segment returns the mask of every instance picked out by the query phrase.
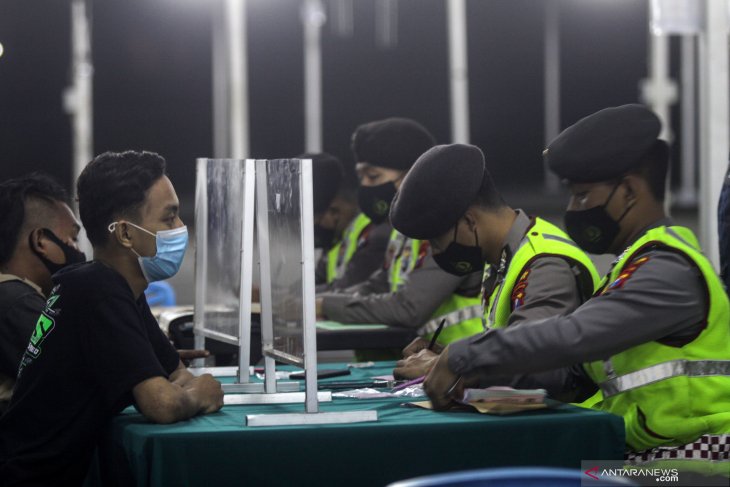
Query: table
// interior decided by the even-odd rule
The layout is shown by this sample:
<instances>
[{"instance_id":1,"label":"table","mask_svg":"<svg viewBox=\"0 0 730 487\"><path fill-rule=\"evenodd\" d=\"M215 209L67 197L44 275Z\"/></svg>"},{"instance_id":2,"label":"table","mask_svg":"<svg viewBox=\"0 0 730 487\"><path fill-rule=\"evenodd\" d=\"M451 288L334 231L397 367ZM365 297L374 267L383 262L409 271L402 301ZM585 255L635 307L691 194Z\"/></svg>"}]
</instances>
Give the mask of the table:
<instances>
[{"instance_id":1,"label":"table","mask_svg":"<svg viewBox=\"0 0 730 487\"><path fill-rule=\"evenodd\" d=\"M122 482L133 480L140 486L228 486L286 486L313 485L382 486L397 480L441 472L488 467L529 465L579 468L581 459L621 460L623 456L625 437L622 417L562 404L550 409L507 416L490 416L466 412L437 412L400 406L404 399L394 398L360 400L336 398L333 402L320 405L322 411L378 410L379 422L344 425L269 427L245 427L243 418L248 414L303 411L303 405L225 406L220 412L172 425L153 425L131 408L115 418L100 447L101 470ZM354 370L352 376L329 380L360 380L391 372L393 363L379 362L374 368ZM86 485L102 485L98 476ZM335 364L323 364L323 368L337 368Z\"/></svg>"}]
</instances>

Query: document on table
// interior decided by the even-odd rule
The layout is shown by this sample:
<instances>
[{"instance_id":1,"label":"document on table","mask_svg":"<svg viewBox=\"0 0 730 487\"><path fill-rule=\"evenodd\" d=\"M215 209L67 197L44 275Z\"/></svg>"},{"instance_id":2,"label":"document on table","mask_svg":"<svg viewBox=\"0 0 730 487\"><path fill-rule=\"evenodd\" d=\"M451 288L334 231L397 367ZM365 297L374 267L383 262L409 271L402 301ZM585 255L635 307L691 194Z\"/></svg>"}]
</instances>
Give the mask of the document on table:
<instances>
[{"instance_id":1,"label":"document on table","mask_svg":"<svg viewBox=\"0 0 730 487\"><path fill-rule=\"evenodd\" d=\"M454 408L461 411L464 405L484 414L496 414L500 415L546 408L547 406L545 402L546 391L542 389L519 390L508 387L491 387L484 389L466 389L459 405ZM426 409L433 409L430 401L411 402L410 405Z\"/></svg>"}]
</instances>

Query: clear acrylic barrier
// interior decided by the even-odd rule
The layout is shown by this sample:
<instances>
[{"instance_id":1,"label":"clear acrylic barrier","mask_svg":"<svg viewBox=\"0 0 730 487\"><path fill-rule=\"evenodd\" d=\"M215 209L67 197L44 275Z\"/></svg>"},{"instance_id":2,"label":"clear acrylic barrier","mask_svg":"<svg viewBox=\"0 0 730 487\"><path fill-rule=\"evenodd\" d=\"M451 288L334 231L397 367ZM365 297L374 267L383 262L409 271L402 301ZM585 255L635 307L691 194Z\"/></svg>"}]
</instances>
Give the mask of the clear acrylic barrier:
<instances>
[{"instance_id":1,"label":"clear acrylic barrier","mask_svg":"<svg viewBox=\"0 0 730 487\"><path fill-rule=\"evenodd\" d=\"M196 203L195 219L197 236L196 243L196 284L200 293L196 293L195 312L195 330L229 343L238 344L239 334L238 322L240 309L240 278L242 270L241 247L245 161L224 159L199 159L197 164Z\"/></svg>"},{"instance_id":2,"label":"clear acrylic barrier","mask_svg":"<svg viewBox=\"0 0 730 487\"><path fill-rule=\"evenodd\" d=\"M264 353L286 363L302 366L304 362L303 280L302 216L301 191L301 161L297 159L283 159L267 161L258 161L257 173L260 203L265 196L266 204L264 208L259 207L259 224L264 217L268 226L268 250L270 266L271 312L271 321L273 332L270 344L264 344Z\"/></svg>"}]
</instances>

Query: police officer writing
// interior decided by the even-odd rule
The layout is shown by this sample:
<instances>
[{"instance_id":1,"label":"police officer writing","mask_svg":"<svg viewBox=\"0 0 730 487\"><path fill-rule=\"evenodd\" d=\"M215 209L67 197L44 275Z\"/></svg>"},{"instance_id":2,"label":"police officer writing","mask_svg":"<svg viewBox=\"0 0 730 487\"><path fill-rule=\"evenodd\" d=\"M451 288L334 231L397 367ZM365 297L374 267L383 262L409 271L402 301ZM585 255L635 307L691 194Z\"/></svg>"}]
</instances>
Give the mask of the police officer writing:
<instances>
[{"instance_id":1,"label":"police officer writing","mask_svg":"<svg viewBox=\"0 0 730 487\"><path fill-rule=\"evenodd\" d=\"M568 182L571 196L565 219L568 234L584 249L596 254L610 253L618 256L595 296L570 314L534 321L527 321L505 329L490 330L478 336L451 344L444 350L423 384L435 408L446 409L466 386L489 386L499 376L534 373L554 369L562 370L565 384L574 384L577 398L586 397L599 387L604 399L594 407L624 417L629 462L635 463L662 458L666 451L658 447L675 447L676 458L713 460L728 453L727 435L730 431L730 304L719 279L690 230L673 224L663 210L668 162L668 144L658 139L661 123L651 111L637 104L605 109L584 118L562 132L545 150L544 156L551 169ZM581 374L591 380L576 380L574 364L581 364Z\"/></svg>"},{"instance_id":2,"label":"police officer writing","mask_svg":"<svg viewBox=\"0 0 730 487\"><path fill-rule=\"evenodd\" d=\"M477 273L467 276L454 276L443 271L433 260L428 242L408 238L396 231L392 231L383 266L366 281L337 293L326 293L319 296L317 302L317 316L343 323L379 323L412 328L420 335L430 339L442 319L449 318L449 324L438 337L441 344L482 331L479 293L481 276ZM356 167L360 181L359 203L362 211L376 224L388 222L390 204L405 175L419 156L434 145L434 138L421 124L406 118L392 118L364 124L357 128L352 139L352 148L358 162Z\"/></svg>"},{"instance_id":3,"label":"police officer writing","mask_svg":"<svg viewBox=\"0 0 730 487\"><path fill-rule=\"evenodd\" d=\"M339 159L327 153L319 154L303 154L298 158L311 158L313 162L314 210L314 225L315 247L322 249L322 255L316 266L316 276L317 292L321 292L346 288L364 281L381 266L390 235L389 225L374 225L369 217L360 211L357 199L357 190L353 175L346 174L343 165Z\"/></svg>"},{"instance_id":4,"label":"police officer writing","mask_svg":"<svg viewBox=\"0 0 730 487\"><path fill-rule=\"evenodd\" d=\"M540 218L530 218L523 211L510 208L501 197L486 167L484 155L480 149L472 145L455 144L435 146L421 156L404 180L392 204L391 218L394 228L411 238L429 239L436 263L447 272L463 276L475 271L484 271L482 301L486 328L501 328L527 320L535 320L571 312L592 295L600 279L591 260L562 230ZM404 350L405 359L398 362L393 374L399 378L416 378L425 374L438 356L426 348L426 342L419 340Z\"/></svg>"}]
</instances>

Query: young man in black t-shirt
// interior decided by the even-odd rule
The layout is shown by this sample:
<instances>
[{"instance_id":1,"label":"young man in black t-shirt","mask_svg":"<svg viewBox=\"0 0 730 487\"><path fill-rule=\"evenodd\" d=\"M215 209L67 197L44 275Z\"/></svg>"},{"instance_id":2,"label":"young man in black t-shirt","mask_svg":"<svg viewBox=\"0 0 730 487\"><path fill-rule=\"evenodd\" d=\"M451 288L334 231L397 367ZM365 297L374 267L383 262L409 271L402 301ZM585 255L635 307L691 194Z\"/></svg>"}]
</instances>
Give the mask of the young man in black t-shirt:
<instances>
[{"instance_id":1,"label":"young man in black t-shirt","mask_svg":"<svg viewBox=\"0 0 730 487\"><path fill-rule=\"evenodd\" d=\"M39 315L52 288L51 275L66 266L85 261L85 255L77 248L77 237L81 227L69 206L66 191L53 179L43 173L32 173L27 175L0 183L0 415L7 408L14 387L20 361Z\"/></svg>"},{"instance_id":2,"label":"young man in black t-shirt","mask_svg":"<svg viewBox=\"0 0 730 487\"><path fill-rule=\"evenodd\" d=\"M169 423L222 408L223 396L220 384L209 375L194 378L186 369L151 314L143 293L148 282L173 276L182 260L187 242L187 232L178 215L178 200L173 187L164 172L165 160L153 153L128 151L124 153L104 153L86 166L77 183L81 218L94 249L94 261L65 269L54 276L54 287L36 326L22 360L14 395L7 411L0 419L0 482L4 485L80 485L85 477L97 439L113 415L133 403L150 421Z\"/></svg>"}]
</instances>

